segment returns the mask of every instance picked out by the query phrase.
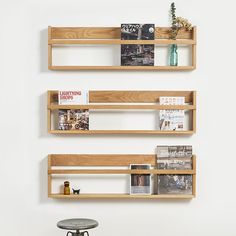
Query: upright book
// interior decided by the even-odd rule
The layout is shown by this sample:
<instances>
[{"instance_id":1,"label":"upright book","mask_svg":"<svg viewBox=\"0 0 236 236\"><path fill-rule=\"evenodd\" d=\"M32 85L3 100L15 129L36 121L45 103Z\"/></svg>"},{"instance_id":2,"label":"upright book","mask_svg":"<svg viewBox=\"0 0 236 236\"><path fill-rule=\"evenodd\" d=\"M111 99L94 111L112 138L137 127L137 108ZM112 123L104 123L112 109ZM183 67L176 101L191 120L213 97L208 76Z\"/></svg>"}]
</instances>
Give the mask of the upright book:
<instances>
[{"instance_id":1,"label":"upright book","mask_svg":"<svg viewBox=\"0 0 236 236\"><path fill-rule=\"evenodd\" d=\"M138 195L147 194L151 194L151 175L149 174L131 174L130 183L130 194L140 194ZM137 169L138 170L146 170L150 169L151 166L146 164L131 164L130 167L131 170Z\"/></svg>"},{"instance_id":2,"label":"upright book","mask_svg":"<svg viewBox=\"0 0 236 236\"><path fill-rule=\"evenodd\" d=\"M125 44L121 45L121 65L124 66L154 66L154 44ZM155 36L155 25L153 24L121 24L121 40L154 40Z\"/></svg>"}]
</instances>

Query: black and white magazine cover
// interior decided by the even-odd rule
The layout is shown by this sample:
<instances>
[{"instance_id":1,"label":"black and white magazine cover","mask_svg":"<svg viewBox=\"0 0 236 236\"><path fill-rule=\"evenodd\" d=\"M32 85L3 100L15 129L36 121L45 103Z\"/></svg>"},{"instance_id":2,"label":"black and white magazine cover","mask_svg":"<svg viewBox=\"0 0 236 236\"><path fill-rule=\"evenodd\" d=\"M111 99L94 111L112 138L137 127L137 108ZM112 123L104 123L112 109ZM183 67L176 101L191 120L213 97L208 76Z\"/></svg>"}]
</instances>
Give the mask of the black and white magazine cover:
<instances>
[{"instance_id":1,"label":"black and white magazine cover","mask_svg":"<svg viewBox=\"0 0 236 236\"><path fill-rule=\"evenodd\" d=\"M124 66L154 66L154 44L125 44L121 45L121 65ZM154 40L155 36L155 25L153 24L121 24L121 40Z\"/></svg>"},{"instance_id":2,"label":"black and white magazine cover","mask_svg":"<svg viewBox=\"0 0 236 236\"><path fill-rule=\"evenodd\" d=\"M159 175L158 180L158 194L192 194L192 175Z\"/></svg>"},{"instance_id":3,"label":"black and white magazine cover","mask_svg":"<svg viewBox=\"0 0 236 236\"><path fill-rule=\"evenodd\" d=\"M58 129L61 130L89 130L89 110L87 109L69 110L60 109L58 112Z\"/></svg>"},{"instance_id":4,"label":"black and white magazine cover","mask_svg":"<svg viewBox=\"0 0 236 236\"><path fill-rule=\"evenodd\" d=\"M192 169L192 146L190 145L178 145L176 146L157 146L157 168L160 169L170 169L183 170Z\"/></svg>"},{"instance_id":5,"label":"black and white magazine cover","mask_svg":"<svg viewBox=\"0 0 236 236\"><path fill-rule=\"evenodd\" d=\"M151 193L151 175L149 174L131 174L130 181L130 194L140 194L138 195L146 194L150 195ZM149 170L151 166L152 165L140 164L131 164L130 167L131 170L137 169L138 170Z\"/></svg>"}]
</instances>

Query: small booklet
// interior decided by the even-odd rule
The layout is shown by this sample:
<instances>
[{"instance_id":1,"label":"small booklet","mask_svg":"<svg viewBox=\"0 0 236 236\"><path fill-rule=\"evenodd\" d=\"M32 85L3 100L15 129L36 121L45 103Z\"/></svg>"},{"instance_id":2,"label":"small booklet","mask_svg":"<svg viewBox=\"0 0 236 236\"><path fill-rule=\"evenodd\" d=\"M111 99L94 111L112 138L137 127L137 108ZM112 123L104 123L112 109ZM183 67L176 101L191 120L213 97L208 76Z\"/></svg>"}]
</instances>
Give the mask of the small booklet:
<instances>
[{"instance_id":1,"label":"small booklet","mask_svg":"<svg viewBox=\"0 0 236 236\"><path fill-rule=\"evenodd\" d=\"M151 194L151 175L149 174L131 174L130 181L130 194L132 195L136 194L140 195L145 194ZM143 164L131 164L130 167L131 170L135 169L142 170L146 170L150 169L151 165Z\"/></svg>"},{"instance_id":2,"label":"small booklet","mask_svg":"<svg viewBox=\"0 0 236 236\"><path fill-rule=\"evenodd\" d=\"M160 130L176 130L176 131L185 129L184 128L184 116L185 118L184 110L160 110L159 114L160 116ZM160 97L160 105L184 105L185 103L185 97Z\"/></svg>"}]
</instances>

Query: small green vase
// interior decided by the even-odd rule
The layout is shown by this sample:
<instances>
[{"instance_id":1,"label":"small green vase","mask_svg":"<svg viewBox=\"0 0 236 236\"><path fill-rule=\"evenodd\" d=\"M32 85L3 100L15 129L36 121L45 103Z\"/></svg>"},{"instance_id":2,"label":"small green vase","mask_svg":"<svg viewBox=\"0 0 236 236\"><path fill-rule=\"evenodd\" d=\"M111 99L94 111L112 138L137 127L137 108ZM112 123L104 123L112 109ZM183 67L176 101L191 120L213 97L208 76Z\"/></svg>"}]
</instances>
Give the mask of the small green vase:
<instances>
[{"instance_id":1,"label":"small green vase","mask_svg":"<svg viewBox=\"0 0 236 236\"><path fill-rule=\"evenodd\" d=\"M176 44L172 44L170 48L170 55L169 62L170 66L178 66L178 57L177 46Z\"/></svg>"}]
</instances>

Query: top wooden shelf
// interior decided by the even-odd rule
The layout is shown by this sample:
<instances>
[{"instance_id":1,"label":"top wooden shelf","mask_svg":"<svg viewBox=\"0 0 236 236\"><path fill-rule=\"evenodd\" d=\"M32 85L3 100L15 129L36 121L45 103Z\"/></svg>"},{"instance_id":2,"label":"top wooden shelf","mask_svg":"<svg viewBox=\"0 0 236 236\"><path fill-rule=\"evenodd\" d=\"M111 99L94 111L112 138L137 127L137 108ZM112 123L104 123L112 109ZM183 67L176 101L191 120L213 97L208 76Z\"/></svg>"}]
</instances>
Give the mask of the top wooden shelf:
<instances>
[{"instance_id":1,"label":"top wooden shelf","mask_svg":"<svg viewBox=\"0 0 236 236\"><path fill-rule=\"evenodd\" d=\"M120 27L54 27L48 26L48 68L51 70L150 70L173 71L192 70L196 68L196 27L189 31L182 29L179 32L176 40L169 39L170 37L170 27L155 27L155 40L121 40ZM177 44L187 45L191 46L192 64L188 66L89 66L91 65L85 66L57 65L53 65L52 52L52 48L56 46L71 45L83 45L81 44L88 45L90 44L95 45L93 44L102 45L100 44L109 45L134 44L166 44L164 45Z\"/></svg>"}]
</instances>

